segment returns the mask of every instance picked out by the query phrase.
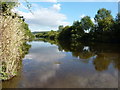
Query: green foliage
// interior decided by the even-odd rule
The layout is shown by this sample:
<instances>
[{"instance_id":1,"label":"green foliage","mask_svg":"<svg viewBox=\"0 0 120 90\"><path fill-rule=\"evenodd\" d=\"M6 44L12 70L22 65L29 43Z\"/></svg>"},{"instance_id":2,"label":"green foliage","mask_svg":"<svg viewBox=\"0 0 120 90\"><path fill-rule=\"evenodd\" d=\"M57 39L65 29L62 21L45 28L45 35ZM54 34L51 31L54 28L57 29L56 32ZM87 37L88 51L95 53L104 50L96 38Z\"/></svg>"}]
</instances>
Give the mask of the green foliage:
<instances>
[{"instance_id":1,"label":"green foliage","mask_svg":"<svg viewBox=\"0 0 120 90\"><path fill-rule=\"evenodd\" d=\"M82 18L81 21L81 26L83 29L84 30L90 30L94 25L92 21L89 16L86 16Z\"/></svg>"},{"instance_id":2,"label":"green foliage","mask_svg":"<svg viewBox=\"0 0 120 90\"><path fill-rule=\"evenodd\" d=\"M9 2L9 0L4 0L6 1L0 1L0 11L4 13L5 12L10 12L10 10L14 8L14 7L18 5L18 0L15 1L17 2Z\"/></svg>"},{"instance_id":3,"label":"green foliage","mask_svg":"<svg viewBox=\"0 0 120 90\"><path fill-rule=\"evenodd\" d=\"M72 26L75 28L79 26L80 26L80 22L78 21L74 21Z\"/></svg>"},{"instance_id":4,"label":"green foliage","mask_svg":"<svg viewBox=\"0 0 120 90\"><path fill-rule=\"evenodd\" d=\"M111 14L111 11L104 9L106 8L101 8L103 9L98 10L97 14L95 16L95 22L96 22L98 26L97 25L98 29L98 30L103 31L105 31L110 30L113 23L113 18Z\"/></svg>"},{"instance_id":5,"label":"green foliage","mask_svg":"<svg viewBox=\"0 0 120 90\"><path fill-rule=\"evenodd\" d=\"M26 24L23 20L22 25L23 29L24 27L25 39L28 40L33 40L34 38L34 36L30 30L28 26L28 24Z\"/></svg>"},{"instance_id":6,"label":"green foliage","mask_svg":"<svg viewBox=\"0 0 120 90\"><path fill-rule=\"evenodd\" d=\"M72 27L68 26L67 26L65 27L64 27L62 31L59 33L58 37L59 41L60 39L63 40L70 40L71 39L71 35Z\"/></svg>"},{"instance_id":7,"label":"green foliage","mask_svg":"<svg viewBox=\"0 0 120 90\"><path fill-rule=\"evenodd\" d=\"M34 34L36 38L45 38L52 39L52 40L56 39L57 36L59 32L51 30L52 31L46 32L42 32L36 33Z\"/></svg>"},{"instance_id":8,"label":"green foliage","mask_svg":"<svg viewBox=\"0 0 120 90\"><path fill-rule=\"evenodd\" d=\"M64 27L65 26L61 25L58 27L58 31L62 31Z\"/></svg>"},{"instance_id":9,"label":"green foliage","mask_svg":"<svg viewBox=\"0 0 120 90\"><path fill-rule=\"evenodd\" d=\"M56 39L64 41L75 42L79 41L84 42L103 42L108 43L112 42L116 43L120 43L120 13L116 16L115 21L113 18L111 14L111 11L107 10L104 8L97 10L97 15L96 13L94 20L95 18L95 22L94 24L89 16L86 16L84 17L79 21L80 20L74 21L72 26L67 26L63 27L61 24L58 28L60 29L57 32L53 31L42 34L37 34L36 37L47 38L52 39Z\"/></svg>"},{"instance_id":10,"label":"green foliage","mask_svg":"<svg viewBox=\"0 0 120 90\"><path fill-rule=\"evenodd\" d=\"M29 49L31 46L25 43L29 40L33 39L34 37L34 36L29 29L28 24L27 24L24 22L25 20L23 16L20 16L10 10L19 4L18 3L17 0L15 1L17 2L7 2L9 0L6 0L6 3L4 0L4 2L0 2L0 18L2 27L1 27L0 31L1 37L0 41L1 46L0 51L3 51L0 54L1 58L0 56L2 64L0 68L0 75L1 73L0 79L5 80L6 80L10 79L16 75L18 70L20 67L20 63L21 59L26 55L24 54L27 54Z\"/></svg>"},{"instance_id":11,"label":"green foliage","mask_svg":"<svg viewBox=\"0 0 120 90\"><path fill-rule=\"evenodd\" d=\"M85 33L84 30L81 25L81 22L77 21L74 21L72 27L72 32L76 33L78 36L81 36Z\"/></svg>"}]
</instances>

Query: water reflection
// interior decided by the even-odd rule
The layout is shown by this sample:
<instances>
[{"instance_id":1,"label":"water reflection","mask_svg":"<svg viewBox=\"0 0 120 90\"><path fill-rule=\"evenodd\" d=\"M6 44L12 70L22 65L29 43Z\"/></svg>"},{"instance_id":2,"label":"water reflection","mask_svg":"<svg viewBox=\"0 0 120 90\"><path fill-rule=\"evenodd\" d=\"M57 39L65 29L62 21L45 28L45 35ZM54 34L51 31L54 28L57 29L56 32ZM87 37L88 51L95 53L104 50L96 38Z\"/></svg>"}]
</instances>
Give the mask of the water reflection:
<instances>
[{"instance_id":1,"label":"water reflection","mask_svg":"<svg viewBox=\"0 0 120 90\"><path fill-rule=\"evenodd\" d=\"M3 82L3 87L6 88L10 87L23 88L117 88L118 86L118 72L120 65L119 61L120 59L120 50L118 50L118 46L117 45L99 44L92 44L74 43L74 44L70 42L54 41L46 40L46 42L40 41L34 41L30 43L32 47L31 48L29 52L25 57L22 63L23 65L19 75L11 80L12 81Z\"/></svg>"},{"instance_id":2,"label":"water reflection","mask_svg":"<svg viewBox=\"0 0 120 90\"><path fill-rule=\"evenodd\" d=\"M114 68L116 68L120 70L120 51L118 46L120 45L116 44L100 44L94 43L90 44L86 44L78 42L74 43L70 42L67 42L59 41L59 48L57 48L61 50L60 51L71 52L74 57L78 57L80 59L87 59L91 60L89 58L96 56L96 57L93 61L93 65L94 65L96 70L98 71L107 70L109 65L112 64L114 65Z\"/></svg>"}]
</instances>

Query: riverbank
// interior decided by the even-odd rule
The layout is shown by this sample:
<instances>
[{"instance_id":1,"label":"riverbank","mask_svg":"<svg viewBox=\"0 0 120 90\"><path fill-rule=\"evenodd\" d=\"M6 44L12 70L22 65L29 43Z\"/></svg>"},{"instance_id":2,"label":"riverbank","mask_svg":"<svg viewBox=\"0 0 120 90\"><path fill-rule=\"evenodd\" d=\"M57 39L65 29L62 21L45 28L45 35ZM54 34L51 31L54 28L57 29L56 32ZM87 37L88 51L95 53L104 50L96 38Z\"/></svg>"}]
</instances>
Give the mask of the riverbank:
<instances>
[{"instance_id":1,"label":"riverbank","mask_svg":"<svg viewBox=\"0 0 120 90\"><path fill-rule=\"evenodd\" d=\"M33 38L32 34L29 29L27 24L24 22L24 18L18 15L10 10L9 6L13 4L14 6L15 2L10 2L8 3L2 2L2 7L1 11L2 13L0 15L0 27L1 25L0 34L0 58L1 62L0 73L1 74L0 79L3 80L8 80L17 75L17 72L20 67L20 60L22 60L22 59L29 49L30 48L29 44L27 47L26 40L32 39ZM5 8L7 9L4 9Z\"/></svg>"}]
</instances>

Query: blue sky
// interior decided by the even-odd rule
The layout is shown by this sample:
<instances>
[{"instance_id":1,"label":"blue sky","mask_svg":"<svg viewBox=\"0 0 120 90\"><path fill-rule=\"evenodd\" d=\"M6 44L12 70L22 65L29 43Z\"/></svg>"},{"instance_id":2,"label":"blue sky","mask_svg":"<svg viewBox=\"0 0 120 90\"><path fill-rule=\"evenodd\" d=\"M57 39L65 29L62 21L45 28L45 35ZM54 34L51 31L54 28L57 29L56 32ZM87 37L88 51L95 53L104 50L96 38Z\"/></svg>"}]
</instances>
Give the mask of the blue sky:
<instances>
[{"instance_id":1,"label":"blue sky","mask_svg":"<svg viewBox=\"0 0 120 90\"><path fill-rule=\"evenodd\" d=\"M26 8L26 4L25 3L21 3L21 6L15 10L13 11L17 11L20 15L22 15L26 18L26 22L28 23L31 30L32 31L42 31L57 30L57 27L60 25L70 25L76 20L80 20L81 18L82 17L87 15L91 17L92 21L97 11L101 8L106 8L107 10L111 10L111 14L112 14L114 18L117 15L118 11L118 3L116 2L51 2L30 2L32 6L31 10L33 14L31 14L29 10Z\"/></svg>"},{"instance_id":2,"label":"blue sky","mask_svg":"<svg viewBox=\"0 0 120 90\"><path fill-rule=\"evenodd\" d=\"M117 3L109 2L110 3L106 2L102 3L104 2L68 2L70 3L67 2L65 3L60 3L63 5L60 7L64 9L62 10L61 11L61 12L66 14L69 19L67 19L71 21L70 22L74 21L75 20L79 20L81 15L87 15L91 17L92 19L94 17L98 10L98 9L103 8L105 8L112 11L112 14L115 18L117 11L118 13L118 10Z\"/></svg>"}]
</instances>

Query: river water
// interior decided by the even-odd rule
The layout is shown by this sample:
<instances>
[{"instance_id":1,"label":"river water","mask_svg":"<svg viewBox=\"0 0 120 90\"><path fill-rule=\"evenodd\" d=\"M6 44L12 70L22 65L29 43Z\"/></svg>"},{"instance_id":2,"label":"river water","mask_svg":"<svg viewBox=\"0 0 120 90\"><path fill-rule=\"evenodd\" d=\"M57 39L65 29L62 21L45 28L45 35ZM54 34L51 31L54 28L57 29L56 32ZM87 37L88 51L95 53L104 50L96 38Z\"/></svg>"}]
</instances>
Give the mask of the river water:
<instances>
[{"instance_id":1,"label":"river water","mask_svg":"<svg viewBox=\"0 0 120 90\"><path fill-rule=\"evenodd\" d=\"M118 49L119 47L115 45L94 45L92 46L82 45L82 47L78 45L75 50L68 50L69 46L63 47L62 47L58 45L48 43L50 42L36 41L35 41L28 43L32 46L28 53L25 57L22 62L21 68L19 71L17 76L8 81L3 82L2 85L3 88L117 88L118 86L118 72L120 69L119 61L120 59L120 52Z\"/></svg>"}]
</instances>

